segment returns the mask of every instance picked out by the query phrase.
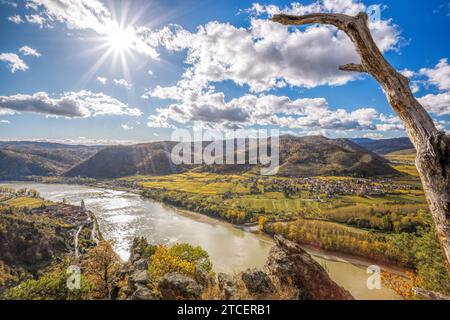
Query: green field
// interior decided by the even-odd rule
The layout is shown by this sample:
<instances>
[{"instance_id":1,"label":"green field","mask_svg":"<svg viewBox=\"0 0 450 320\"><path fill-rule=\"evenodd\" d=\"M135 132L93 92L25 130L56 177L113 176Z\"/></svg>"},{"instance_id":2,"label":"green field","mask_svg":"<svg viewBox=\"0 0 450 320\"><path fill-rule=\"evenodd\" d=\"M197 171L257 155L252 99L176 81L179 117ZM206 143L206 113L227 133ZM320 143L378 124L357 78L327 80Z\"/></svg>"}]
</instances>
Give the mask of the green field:
<instances>
[{"instance_id":1,"label":"green field","mask_svg":"<svg viewBox=\"0 0 450 320\"><path fill-rule=\"evenodd\" d=\"M226 216L226 211L231 209L245 212L246 216L245 221L238 222L256 222L259 216L263 215L270 219L294 219L298 217L315 218L343 223L353 218L368 218L377 213L384 213L395 212L405 214L415 214L420 210L426 210L427 206L423 191L417 187L420 182L417 177L405 175L389 180L397 188L385 192L381 195L342 194L338 192L331 197L327 197L324 193L311 194L308 190L315 182L324 188L329 184L344 182L352 184L352 178L331 176L327 177L314 177L314 182L299 180L294 180L284 177L260 177L253 174L230 175L190 172L181 174L162 176L136 176L123 178L122 180L133 182L143 187L153 197L176 205L208 213L208 208L213 207L214 211L224 211L213 215ZM297 189L292 193L287 193L273 187L280 183L284 183ZM364 179L359 180L378 187L381 183Z\"/></svg>"}]
</instances>

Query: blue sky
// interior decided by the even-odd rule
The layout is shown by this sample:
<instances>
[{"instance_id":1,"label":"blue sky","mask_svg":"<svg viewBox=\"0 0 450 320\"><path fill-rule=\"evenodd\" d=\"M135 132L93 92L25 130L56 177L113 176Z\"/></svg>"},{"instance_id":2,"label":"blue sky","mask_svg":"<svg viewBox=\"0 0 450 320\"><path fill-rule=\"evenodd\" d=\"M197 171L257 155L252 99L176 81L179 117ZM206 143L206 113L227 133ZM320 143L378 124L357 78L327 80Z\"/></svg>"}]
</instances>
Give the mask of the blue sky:
<instances>
[{"instance_id":1,"label":"blue sky","mask_svg":"<svg viewBox=\"0 0 450 320\"><path fill-rule=\"evenodd\" d=\"M201 121L204 125L225 130L232 128L279 128L282 132L298 134L324 134L331 137L392 137L405 135L400 122L395 116L378 84L368 76L338 72L339 63L357 62L357 55L347 38L329 26L312 26L288 29L266 20L274 13L340 12L354 14L374 4L381 5L381 20L371 26L375 39L391 63L409 77L416 96L430 112L441 129L450 131L450 67L446 60L450 55L450 4L448 0L417 1L375 1L329 0L305 1L292 5L290 1L143 1L139 0L121 1L30 0L26 1L0 0L0 139L40 139L78 141L103 141L107 140L142 141L168 139L174 128L191 126L194 121Z\"/></svg>"}]
</instances>

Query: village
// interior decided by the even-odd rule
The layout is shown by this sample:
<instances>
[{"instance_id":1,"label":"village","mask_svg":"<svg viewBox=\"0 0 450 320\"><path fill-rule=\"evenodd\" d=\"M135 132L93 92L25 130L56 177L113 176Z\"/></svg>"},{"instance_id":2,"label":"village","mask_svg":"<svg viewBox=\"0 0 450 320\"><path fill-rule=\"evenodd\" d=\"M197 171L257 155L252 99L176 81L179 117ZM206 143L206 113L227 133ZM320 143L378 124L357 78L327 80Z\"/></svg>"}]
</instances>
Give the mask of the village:
<instances>
[{"instance_id":1,"label":"village","mask_svg":"<svg viewBox=\"0 0 450 320\"><path fill-rule=\"evenodd\" d=\"M311 197L315 197L320 195L324 195L328 198L333 198L341 195L362 196L381 196L401 190L419 190L420 187L410 184L397 183L389 179L367 179L357 178L335 179L316 178L307 177L305 178L278 179L273 179L268 183L264 183L264 192L282 192L288 197L292 197L305 192Z\"/></svg>"},{"instance_id":2,"label":"village","mask_svg":"<svg viewBox=\"0 0 450 320\"><path fill-rule=\"evenodd\" d=\"M60 222L60 228L67 229L69 233L74 239L73 253L76 258L90 247L95 246L99 240L99 234L95 217L91 212L87 210L82 199L80 206L68 204L64 202L60 203L49 202L42 199L38 191L31 189L22 189L16 190L6 187L0 187L0 207L4 207L13 209L17 207L31 216L42 216ZM33 205L29 206L30 202Z\"/></svg>"}]
</instances>

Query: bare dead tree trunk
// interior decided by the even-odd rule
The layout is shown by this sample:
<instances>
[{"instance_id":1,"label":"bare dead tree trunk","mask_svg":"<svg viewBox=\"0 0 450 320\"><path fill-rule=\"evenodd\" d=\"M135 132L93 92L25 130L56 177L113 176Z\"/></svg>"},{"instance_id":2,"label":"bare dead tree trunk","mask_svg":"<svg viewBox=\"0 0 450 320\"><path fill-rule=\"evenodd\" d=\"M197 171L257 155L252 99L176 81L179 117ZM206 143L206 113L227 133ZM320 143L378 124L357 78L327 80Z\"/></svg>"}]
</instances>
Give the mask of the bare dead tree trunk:
<instances>
[{"instance_id":1,"label":"bare dead tree trunk","mask_svg":"<svg viewBox=\"0 0 450 320\"><path fill-rule=\"evenodd\" d=\"M374 41L368 26L368 17L365 13L361 13L354 17L342 14L335 14L320 13L301 16L297 16L281 14L273 16L272 20L285 25L302 25L314 23L333 25L347 34L354 44L361 58L361 64L352 63L340 66L339 69L345 71L367 73L373 76L383 88L390 104L403 123L411 140L417 150L416 164L435 224L438 237L446 259L447 269L450 275L450 138L436 128L430 116L413 95L410 88L408 79L394 69L384 57Z\"/></svg>"}]
</instances>

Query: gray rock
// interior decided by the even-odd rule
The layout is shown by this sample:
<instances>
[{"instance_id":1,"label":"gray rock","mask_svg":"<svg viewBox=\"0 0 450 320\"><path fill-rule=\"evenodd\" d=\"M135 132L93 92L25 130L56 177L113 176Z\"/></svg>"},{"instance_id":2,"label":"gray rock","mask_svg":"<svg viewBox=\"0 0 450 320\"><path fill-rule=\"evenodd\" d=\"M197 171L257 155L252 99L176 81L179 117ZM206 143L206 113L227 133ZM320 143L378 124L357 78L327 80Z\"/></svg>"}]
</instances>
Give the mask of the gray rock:
<instances>
[{"instance_id":1,"label":"gray rock","mask_svg":"<svg viewBox=\"0 0 450 320\"><path fill-rule=\"evenodd\" d=\"M275 235L275 244L270 250L268 259L265 266L265 271L279 280L281 284L293 286L298 290L300 294L299 298L307 300L352 300L354 299L349 292L332 281L324 268L319 264L303 249L296 243L288 240L281 236Z\"/></svg>"},{"instance_id":2,"label":"gray rock","mask_svg":"<svg viewBox=\"0 0 450 320\"><path fill-rule=\"evenodd\" d=\"M130 257L130 261L134 262L133 263L138 260L140 259L140 254L138 253L136 253L134 254L132 260Z\"/></svg>"},{"instance_id":3,"label":"gray rock","mask_svg":"<svg viewBox=\"0 0 450 320\"><path fill-rule=\"evenodd\" d=\"M222 293L223 298L226 300L238 300L239 298L239 292L236 281L229 275L224 273L219 273L218 276L218 285Z\"/></svg>"},{"instance_id":4,"label":"gray rock","mask_svg":"<svg viewBox=\"0 0 450 320\"><path fill-rule=\"evenodd\" d=\"M264 272L260 270L254 269L248 269L241 274L241 278L250 294L257 296L263 296L273 294L277 292L277 291L269 276Z\"/></svg>"},{"instance_id":5,"label":"gray rock","mask_svg":"<svg viewBox=\"0 0 450 320\"><path fill-rule=\"evenodd\" d=\"M131 296L131 300L155 300L155 298L150 289L144 286L140 285L138 285L136 290Z\"/></svg>"},{"instance_id":6,"label":"gray rock","mask_svg":"<svg viewBox=\"0 0 450 320\"><path fill-rule=\"evenodd\" d=\"M149 281L148 273L147 270L136 270L131 274L128 281L134 284L147 284Z\"/></svg>"},{"instance_id":7,"label":"gray rock","mask_svg":"<svg viewBox=\"0 0 450 320\"><path fill-rule=\"evenodd\" d=\"M194 274L194 278L197 282L199 284L204 288L206 288L215 284L215 281L213 277L208 272L201 268L197 266L196 266Z\"/></svg>"},{"instance_id":8,"label":"gray rock","mask_svg":"<svg viewBox=\"0 0 450 320\"><path fill-rule=\"evenodd\" d=\"M202 289L198 283L192 279L181 274L172 272L167 274L163 276L158 285L158 288L161 294L162 299L167 300L197 300L201 299Z\"/></svg>"},{"instance_id":9,"label":"gray rock","mask_svg":"<svg viewBox=\"0 0 450 320\"><path fill-rule=\"evenodd\" d=\"M139 259L133 263L134 269L135 270L147 270L148 268L148 260L146 259Z\"/></svg>"}]
</instances>

